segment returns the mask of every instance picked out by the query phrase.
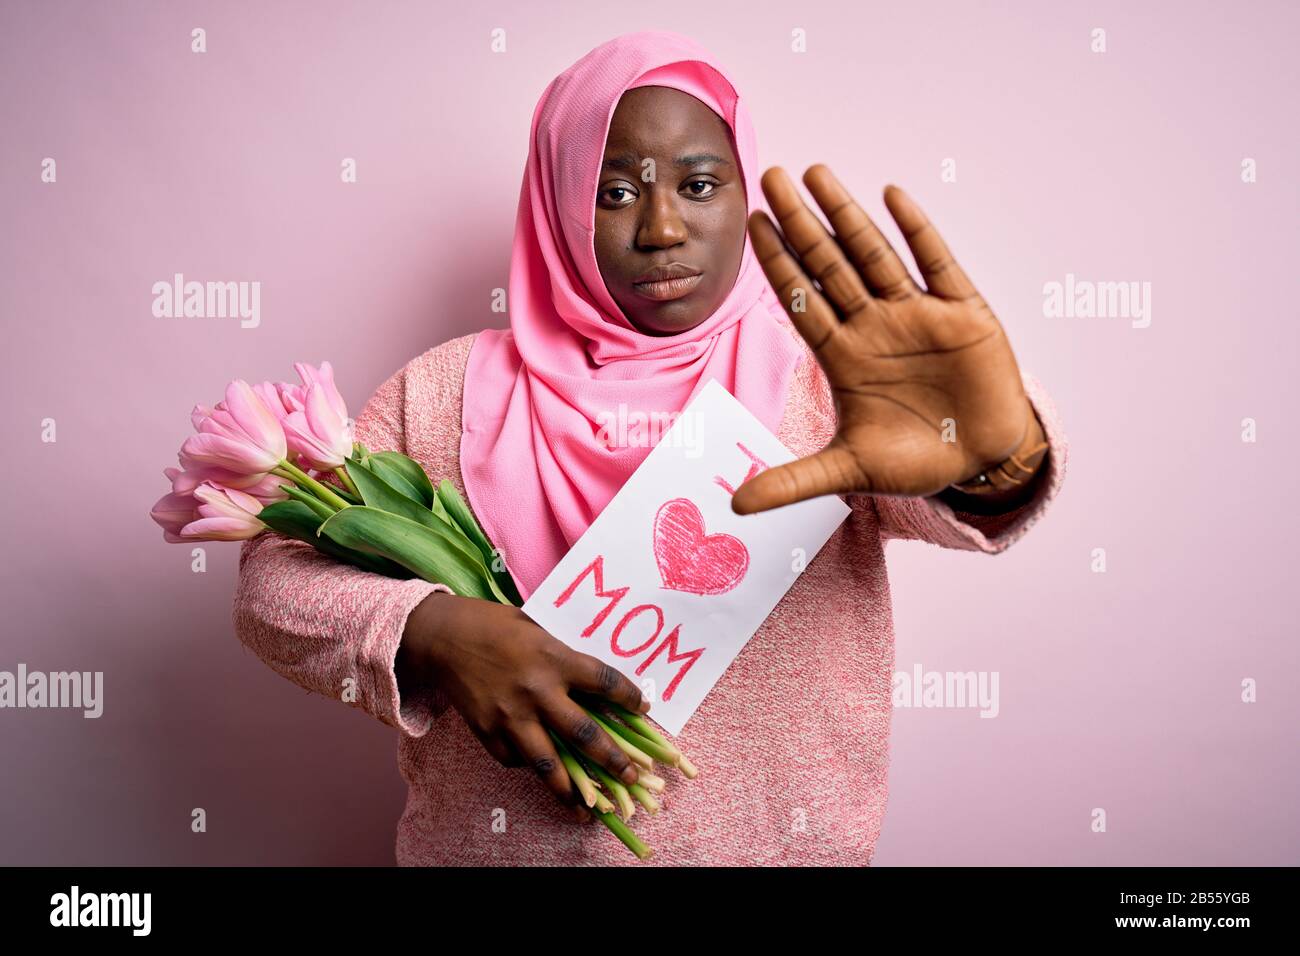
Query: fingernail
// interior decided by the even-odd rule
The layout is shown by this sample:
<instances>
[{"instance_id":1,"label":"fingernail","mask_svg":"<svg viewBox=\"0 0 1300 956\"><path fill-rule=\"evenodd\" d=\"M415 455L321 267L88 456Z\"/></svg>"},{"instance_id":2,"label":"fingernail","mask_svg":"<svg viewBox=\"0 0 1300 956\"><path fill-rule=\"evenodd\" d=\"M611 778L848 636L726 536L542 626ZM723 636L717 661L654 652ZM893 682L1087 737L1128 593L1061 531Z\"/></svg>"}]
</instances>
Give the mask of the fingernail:
<instances>
[{"instance_id":1,"label":"fingernail","mask_svg":"<svg viewBox=\"0 0 1300 956\"><path fill-rule=\"evenodd\" d=\"M640 709L642 713L647 713L651 706L651 700L642 692L641 698Z\"/></svg>"},{"instance_id":2,"label":"fingernail","mask_svg":"<svg viewBox=\"0 0 1300 956\"><path fill-rule=\"evenodd\" d=\"M621 775L622 779L625 784L636 784L639 780L639 773L635 766L629 765Z\"/></svg>"}]
</instances>

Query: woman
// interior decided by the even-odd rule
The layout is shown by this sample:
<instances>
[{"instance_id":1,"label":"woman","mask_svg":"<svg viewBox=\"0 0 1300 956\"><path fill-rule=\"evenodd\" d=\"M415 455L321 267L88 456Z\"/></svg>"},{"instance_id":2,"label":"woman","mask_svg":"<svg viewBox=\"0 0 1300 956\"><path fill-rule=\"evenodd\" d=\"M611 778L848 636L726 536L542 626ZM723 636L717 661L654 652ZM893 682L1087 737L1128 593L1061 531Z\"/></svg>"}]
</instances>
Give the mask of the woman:
<instances>
[{"instance_id":1,"label":"woman","mask_svg":"<svg viewBox=\"0 0 1300 956\"><path fill-rule=\"evenodd\" d=\"M1018 368L1000 325L914 203L891 187L884 200L909 241L926 287L919 286L876 228L824 166L810 169L804 181L831 221L834 240L779 169L761 181L780 228L759 210L755 146L747 112L718 63L683 36L657 32L626 35L598 47L551 83L538 103L520 202L509 286L510 327L451 340L418 356L376 390L356 422L356 437L370 447L403 449L435 476L457 477L526 598L648 454L646 446L598 440L595 423L609 410L676 412L712 377L721 382L796 453L798 461L760 473L736 490L732 508L743 515L822 494L841 493L853 509L703 702L677 740L702 770L698 780L671 780L663 814L635 821L659 864L868 864L885 807L894 641L882 541L895 536L995 554L1009 546L1041 514L1062 480L1065 447L1048 400ZM330 697L355 685L355 703L400 731L399 766L411 789L396 841L399 864L624 864L637 862L609 832L570 821L587 820L548 736L548 728L619 776L633 774L625 757L567 696L574 689L597 692L645 712L638 687L594 658L568 649L514 608L455 595L443 585L387 579L339 565L302 543L263 535L245 544L234 616L240 638L283 676Z\"/></svg>"}]
</instances>

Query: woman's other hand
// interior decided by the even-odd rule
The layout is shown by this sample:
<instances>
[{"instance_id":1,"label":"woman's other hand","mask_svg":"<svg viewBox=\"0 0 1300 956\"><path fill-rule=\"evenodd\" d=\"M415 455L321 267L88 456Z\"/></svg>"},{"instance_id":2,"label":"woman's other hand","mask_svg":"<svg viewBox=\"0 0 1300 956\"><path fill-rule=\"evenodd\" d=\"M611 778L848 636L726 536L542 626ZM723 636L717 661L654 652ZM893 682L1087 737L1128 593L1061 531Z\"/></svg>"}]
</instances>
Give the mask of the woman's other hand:
<instances>
[{"instance_id":1,"label":"woman's other hand","mask_svg":"<svg viewBox=\"0 0 1300 956\"><path fill-rule=\"evenodd\" d=\"M827 168L818 164L807 171L803 180L830 223L832 234L803 202L791 180L780 167L767 170L761 184L780 228L762 211L750 216L750 237L768 280L827 375L837 412L837 431L830 443L817 454L761 472L736 490L732 509L744 515L834 492L929 496L971 479L1042 439L1041 427L1025 395L1014 353L998 320L919 207L898 187L887 186L883 199L908 244L925 286L919 286L885 237ZM1027 480L1003 500L1020 495L1031 483Z\"/></svg>"},{"instance_id":2,"label":"woman's other hand","mask_svg":"<svg viewBox=\"0 0 1300 956\"><path fill-rule=\"evenodd\" d=\"M572 809L575 820L591 820L547 732L549 728L575 752L580 752L627 784L637 781L635 764L569 695L570 689L603 697L639 714L650 708L637 686L613 668L594 657L574 651L541 628L518 608L479 599L437 592L426 597L409 615L395 664L399 686L439 686L487 751L505 767L530 766L563 804Z\"/></svg>"}]
</instances>

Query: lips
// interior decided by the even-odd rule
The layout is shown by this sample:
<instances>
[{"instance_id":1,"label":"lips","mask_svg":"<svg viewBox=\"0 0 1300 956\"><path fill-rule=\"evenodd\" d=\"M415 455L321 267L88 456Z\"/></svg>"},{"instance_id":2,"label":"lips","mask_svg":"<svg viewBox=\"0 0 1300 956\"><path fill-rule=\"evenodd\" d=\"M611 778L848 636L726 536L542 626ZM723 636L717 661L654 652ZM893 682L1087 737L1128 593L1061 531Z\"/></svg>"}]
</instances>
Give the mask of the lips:
<instances>
[{"instance_id":1,"label":"lips","mask_svg":"<svg viewBox=\"0 0 1300 956\"><path fill-rule=\"evenodd\" d=\"M665 266L659 266L633 280L633 289L642 296L657 301L665 301L680 298L692 291L701 281L702 275L699 270L680 263L672 263Z\"/></svg>"},{"instance_id":2,"label":"lips","mask_svg":"<svg viewBox=\"0 0 1300 956\"><path fill-rule=\"evenodd\" d=\"M695 276L701 274L699 270L681 263L676 262L656 267L634 279L632 283L637 284L652 282L658 282Z\"/></svg>"}]
</instances>

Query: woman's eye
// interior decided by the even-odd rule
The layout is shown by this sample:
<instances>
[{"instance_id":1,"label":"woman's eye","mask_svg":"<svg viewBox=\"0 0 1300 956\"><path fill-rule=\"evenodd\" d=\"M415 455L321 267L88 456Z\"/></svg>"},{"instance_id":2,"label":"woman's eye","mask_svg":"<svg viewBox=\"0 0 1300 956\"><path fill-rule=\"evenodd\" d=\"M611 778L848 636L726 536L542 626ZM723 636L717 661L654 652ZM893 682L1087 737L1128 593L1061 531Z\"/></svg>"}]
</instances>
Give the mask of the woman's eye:
<instances>
[{"instance_id":1,"label":"woman's eye","mask_svg":"<svg viewBox=\"0 0 1300 956\"><path fill-rule=\"evenodd\" d=\"M707 180L698 179L690 181L686 184L686 188L690 191L691 196L695 198L705 198L711 195L717 185Z\"/></svg>"},{"instance_id":2,"label":"woman's eye","mask_svg":"<svg viewBox=\"0 0 1300 956\"><path fill-rule=\"evenodd\" d=\"M626 205L634 197L631 189L621 186L613 186L604 191L604 195L612 205Z\"/></svg>"}]
</instances>

